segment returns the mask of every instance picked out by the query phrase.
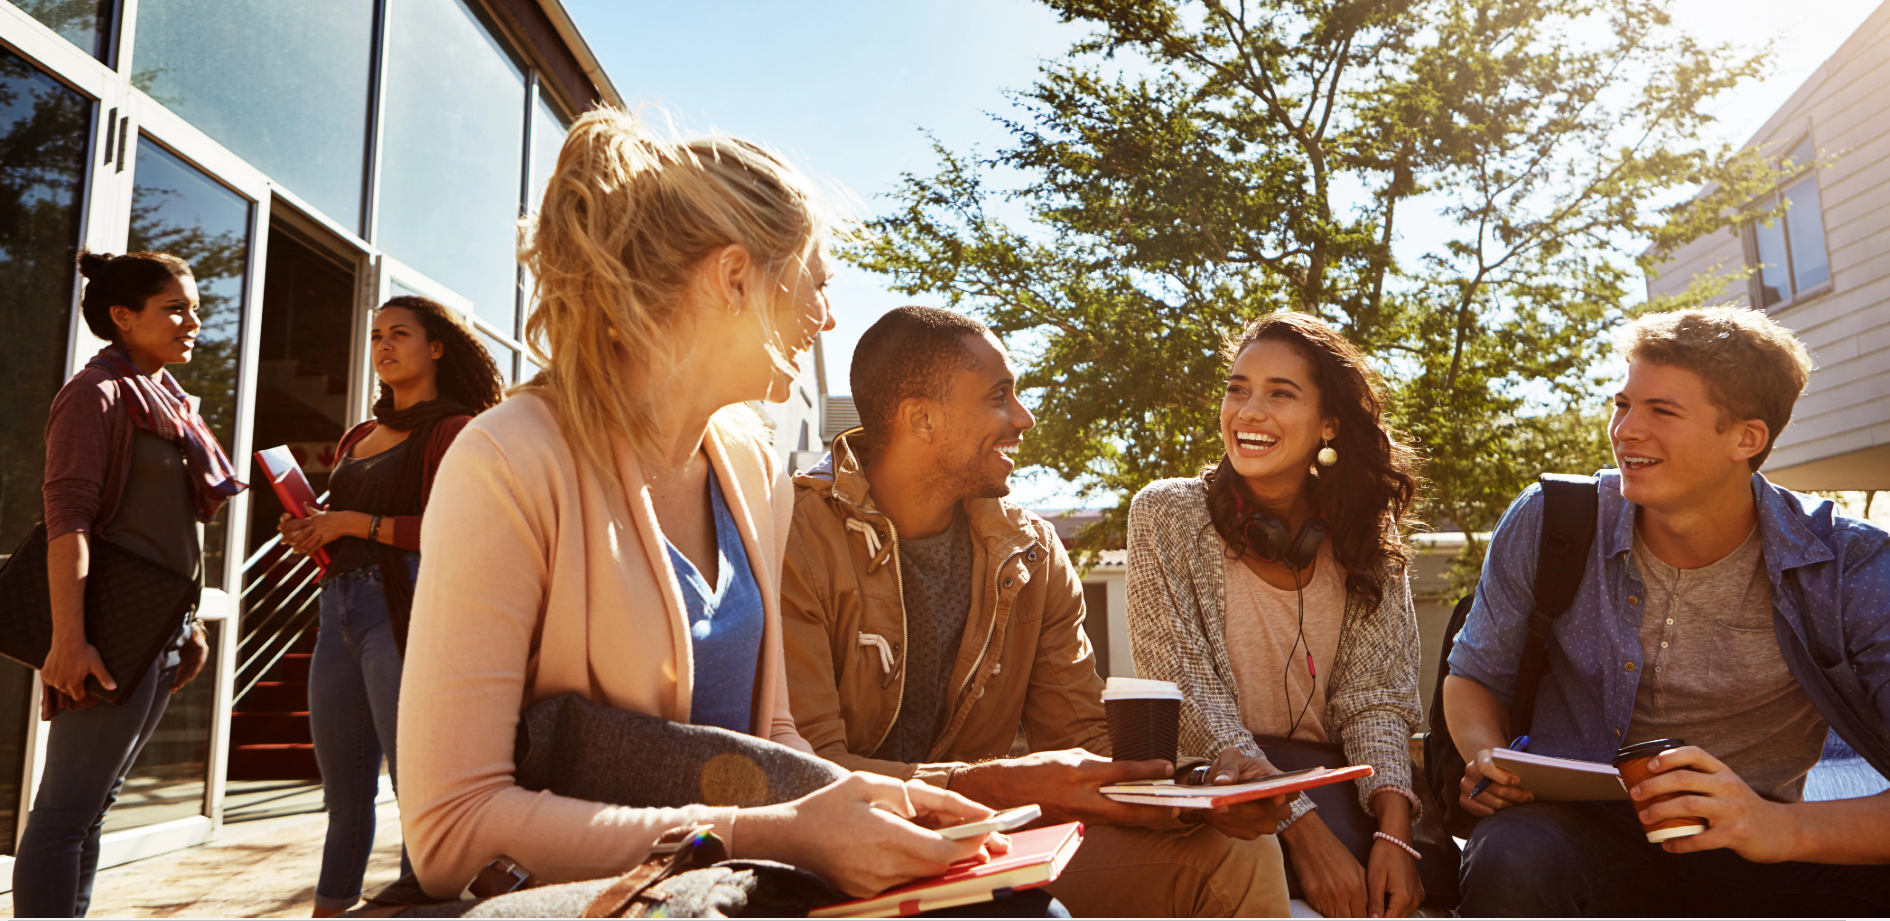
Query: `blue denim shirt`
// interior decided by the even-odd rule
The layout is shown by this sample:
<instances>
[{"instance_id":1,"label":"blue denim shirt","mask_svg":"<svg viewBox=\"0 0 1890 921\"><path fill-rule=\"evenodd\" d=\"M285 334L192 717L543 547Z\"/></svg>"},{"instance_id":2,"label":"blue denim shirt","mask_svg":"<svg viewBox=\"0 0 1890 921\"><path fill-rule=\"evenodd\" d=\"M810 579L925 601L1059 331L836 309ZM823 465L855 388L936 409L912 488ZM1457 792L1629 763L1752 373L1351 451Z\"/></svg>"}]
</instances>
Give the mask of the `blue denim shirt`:
<instances>
[{"instance_id":1,"label":"blue denim shirt","mask_svg":"<svg viewBox=\"0 0 1890 921\"><path fill-rule=\"evenodd\" d=\"M1868 522L1838 515L1832 501L1776 487L1755 472L1751 482L1757 506L1764 564L1774 586L1774 626L1785 663L1838 735L1881 773L1890 774L1890 555L1884 530ZM1636 518L1634 505L1621 496L1618 471L1601 471L1598 523L1583 579L1571 607L1555 624L1531 730L1531 753L1601 762L1610 761L1628 727L1643 662L1639 634L1643 616L1644 582L1630 555ZM1507 511L1492 538L1472 608L1449 658L1450 673L1485 685L1507 704L1514 693L1515 671L1527 633L1543 505L1539 484L1526 490Z\"/></svg>"}]
</instances>

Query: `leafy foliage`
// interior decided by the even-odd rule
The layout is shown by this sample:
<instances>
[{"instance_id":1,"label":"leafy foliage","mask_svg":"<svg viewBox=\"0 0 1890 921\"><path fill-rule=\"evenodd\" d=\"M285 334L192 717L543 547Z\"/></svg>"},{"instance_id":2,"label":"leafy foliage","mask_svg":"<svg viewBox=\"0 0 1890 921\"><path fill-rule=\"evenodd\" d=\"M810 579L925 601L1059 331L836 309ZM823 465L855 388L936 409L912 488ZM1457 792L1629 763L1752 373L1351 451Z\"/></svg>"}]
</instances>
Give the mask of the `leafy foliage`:
<instances>
[{"instance_id":1,"label":"leafy foliage","mask_svg":"<svg viewBox=\"0 0 1890 921\"><path fill-rule=\"evenodd\" d=\"M1004 121L1012 142L989 159L935 145L940 167L932 176L906 174L887 211L845 256L890 278L893 288L977 313L1027 355L1023 384L1037 393L1039 424L1022 457L1082 485L1090 497L1127 497L1155 478L1190 474L1219 457L1220 343L1249 319L1286 306L1330 320L1369 352L1392 385L1393 417L1428 456L1427 516L1473 532L1490 528L1514 494L1541 470L1592 470L1607 457L1594 421L1595 373L1609 334L1640 298L1635 278L1679 244L1747 218L1737 209L1776 178L1761 152L1699 142L1712 121L1702 104L1761 72L1765 55L1699 45L1672 27L1662 0L1158 0L1046 0L1065 19L1094 27L1066 59L1043 64L1036 84L1014 96L1022 115ZM1089 548L1120 545L1127 505L1123 500L1083 537Z\"/></svg>"}]
</instances>

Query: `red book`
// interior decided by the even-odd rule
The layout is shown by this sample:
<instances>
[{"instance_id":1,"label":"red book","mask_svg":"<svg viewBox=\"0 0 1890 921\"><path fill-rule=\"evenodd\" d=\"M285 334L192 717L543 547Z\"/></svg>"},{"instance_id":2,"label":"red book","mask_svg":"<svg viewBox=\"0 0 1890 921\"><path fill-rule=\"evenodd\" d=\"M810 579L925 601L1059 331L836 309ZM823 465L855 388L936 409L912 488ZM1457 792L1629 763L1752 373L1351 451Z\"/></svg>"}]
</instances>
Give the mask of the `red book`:
<instances>
[{"instance_id":1,"label":"red book","mask_svg":"<svg viewBox=\"0 0 1890 921\"><path fill-rule=\"evenodd\" d=\"M808 917L905 917L928 911L989 901L1001 894L1037 888L1057 879L1081 844L1083 825L1073 822L1012 833L1010 852L983 863L967 861L956 864L943 875L917 881L885 891L878 896L835 904L811 910Z\"/></svg>"},{"instance_id":2,"label":"red book","mask_svg":"<svg viewBox=\"0 0 1890 921\"><path fill-rule=\"evenodd\" d=\"M1115 801L1187 809L1209 809L1278 795L1295 793L1310 788L1371 776L1374 772L1368 764L1335 769L1315 768L1272 776L1259 781L1226 785L1195 785L1177 784L1171 781L1137 782L1102 786L1099 792Z\"/></svg>"},{"instance_id":3,"label":"red book","mask_svg":"<svg viewBox=\"0 0 1890 921\"><path fill-rule=\"evenodd\" d=\"M266 475L276 495L289 515L298 519L308 518L307 507L317 504L317 497L287 444L270 449L255 451L254 457ZM313 557L317 564L324 568L331 562L324 549L318 549Z\"/></svg>"}]
</instances>

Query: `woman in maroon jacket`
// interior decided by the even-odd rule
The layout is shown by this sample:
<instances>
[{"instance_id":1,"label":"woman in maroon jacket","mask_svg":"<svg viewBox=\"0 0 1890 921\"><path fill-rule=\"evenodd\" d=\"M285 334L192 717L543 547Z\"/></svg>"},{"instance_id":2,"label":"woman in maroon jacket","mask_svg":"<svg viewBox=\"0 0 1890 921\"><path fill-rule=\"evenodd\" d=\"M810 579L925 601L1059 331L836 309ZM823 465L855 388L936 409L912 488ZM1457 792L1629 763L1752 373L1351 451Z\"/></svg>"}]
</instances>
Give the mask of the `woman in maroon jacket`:
<instances>
[{"instance_id":1,"label":"woman in maroon jacket","mask_svg":"<svg viewBox=\"0 0 1890 921\"><path fill-rule=\"evenodd\" d=\"M164 712L168 698L203 668L207 646L193 612L179 619L175 640L144 674L109 674L85 625L84 596L94 541L109 542L192 578L201 578L202 523L211 520L229 497L242 490L220 445L165 366L190 361L200 327L198 291L189 265L168 253L135 253L118 256L87 253L78 262L86 281L81 307L86 326L109 344L60 390L51 408L46 432L47 460L43 487L53 642L40 674L45 686L41 716L51 721L43 779L18 848L13 874L15 911L19 917L83 917L89 905L104 817ZM88 677L113 690L130 681L134 689L117 705L104 704L87 693Z\"/></svg>"},{"instance_id":2,"label":"woman in maroon jacket","mask_svg":"<svg viewBox=\"0 0 1890 921\"><path fill-rule=\"evenodd\" d=\"M309 677L311 726L329 820L321 872L315 892L315 916L324 917L349 909L358 901L375 833L374 803L382 754L395 777L398 697L409 614L418 567L422 515L439 462L471 416L500 402L502 383L496 365L465 322L443 305L417 296L391 298L376 314L370 352L381 387L373 418L346 432L339 444L327 507L298 520L285 514L279 525L284 544L305 555L325 547L331 561L321 584L321 624Z\"/></svg>"}]
</instances>

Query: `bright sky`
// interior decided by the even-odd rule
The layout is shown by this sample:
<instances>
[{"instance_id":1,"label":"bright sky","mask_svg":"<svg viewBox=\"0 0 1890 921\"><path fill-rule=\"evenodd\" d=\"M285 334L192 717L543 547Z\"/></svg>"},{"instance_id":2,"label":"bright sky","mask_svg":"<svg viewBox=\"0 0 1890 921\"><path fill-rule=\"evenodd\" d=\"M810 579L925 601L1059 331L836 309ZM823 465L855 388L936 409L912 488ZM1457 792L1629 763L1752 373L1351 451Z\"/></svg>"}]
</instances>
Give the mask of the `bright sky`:
<instances>
[{"instance_id":1,"label":"bright sky","mask_svg":"<svg viewBox=\"0 0 1890 921\"><path fill-rule=\"evenodd\" d=\"M566 6L620 92L632 103L653 103L668 111L686 133L720 132L751 138L780 150L820 181L845 191L855 213L867 217L888 209L885 198L905 171L928 175L937 165L925 131L956 152L978 147L988 152L1006 143L1008 137L989 115L1013 112L1005 92L1029 86L1040 60L1061 56L1082 30L1059 23L1047 6L1025 0L843 0L812 5L736 0L683 4L625 4L620 0L565 0ZM1721 111L1726 140L1743 141L1876 9L1880 0L1675 0L1675 23L1704 42L1777 43L1774 74L1762 84L1742 89ZM909 300L885 290L880 278L843 266L831 291L839 326L825 341L829 391L847 393L846 373L856 338L878 315ZM1029 506L1067 505L1067 490L1047 476L1021 482L1017 498Z\"/></svg>"}]
</instances>

